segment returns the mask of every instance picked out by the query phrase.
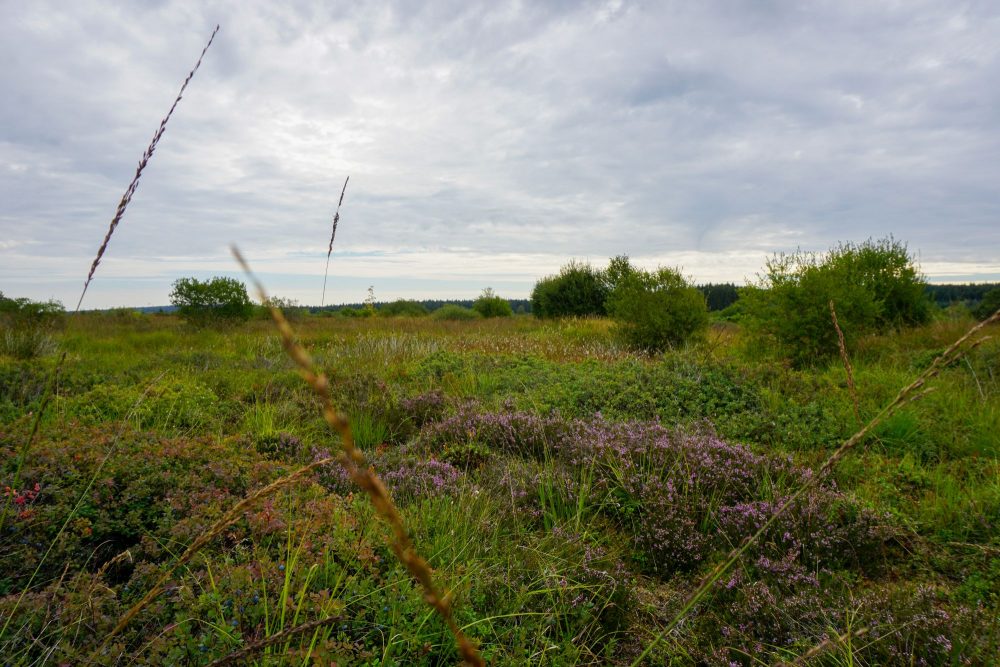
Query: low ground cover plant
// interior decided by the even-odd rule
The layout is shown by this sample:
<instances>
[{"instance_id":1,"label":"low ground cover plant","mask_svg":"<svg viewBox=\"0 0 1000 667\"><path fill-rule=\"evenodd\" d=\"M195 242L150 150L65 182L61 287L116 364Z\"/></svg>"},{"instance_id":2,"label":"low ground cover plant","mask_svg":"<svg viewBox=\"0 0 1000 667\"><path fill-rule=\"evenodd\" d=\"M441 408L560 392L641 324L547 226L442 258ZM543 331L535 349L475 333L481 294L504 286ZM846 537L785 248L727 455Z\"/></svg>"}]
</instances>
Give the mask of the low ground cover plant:
<instances>
[{"instance_id":1,"label":"low ground cover plant","mask_svg":"<svg viewBox=\"0 0 1000 667\"><path fill-rule=\"evenodd\" d=\"M299 335L330 375L337 403L355 419L369 460L399 505L415 539L452 595L457 619L492 664L630 664L709 570L758 526L854 426L852 401L839 364L795 369L774 360L747 357L738 336L645 357L618 348L608 321L541 321L519 317L457 322L423 318L302 318ZM336 441L316 415L316 404L262 321L223 330L186 327L176 316L134 319L109 314L74 317L56 335L74 359L61 373L57 396L16 487L9 482L53 358L0 359L0 467L8 509L0 533L0 644L12 665L38 661L81 662L187 544L238 500L291 471L336 452ZM1000 475L996 437L1000 385L991 380L999 345L991 340L941 374L942 387L885 424L832 476L800 499L711 589L682 625L644 659L647 664L751 664L792 660L824 645L819 662L987 664L997 656L996 599ZM327 465L246 513L176 574L175 584L121 633L113 652L139 662L204 664L306 624L307 630L254 653L261 664L298 664L309 658L348 664L447 664L457 661L453 640L388 549L370 506L339 466ZM866 339L854 362L862 415L874 411L966 325L967 321L938 321L902 334Z\"/></svg>"}]
</instances>

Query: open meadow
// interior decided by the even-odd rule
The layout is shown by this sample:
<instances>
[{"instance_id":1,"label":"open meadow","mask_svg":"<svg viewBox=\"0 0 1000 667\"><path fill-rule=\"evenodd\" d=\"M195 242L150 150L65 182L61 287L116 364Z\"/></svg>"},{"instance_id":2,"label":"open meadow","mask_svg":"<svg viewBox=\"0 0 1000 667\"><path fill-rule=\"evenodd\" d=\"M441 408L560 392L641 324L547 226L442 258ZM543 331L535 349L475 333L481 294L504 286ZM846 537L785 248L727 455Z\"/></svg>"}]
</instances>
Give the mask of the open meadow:
<instances>
[{"instance_id":1,"label":"open meadow","mask_svg":"<svg viewBox=\"0 0 1000 667\"><path fill-rule=\"evenodd\" d=\"M334 404L348 417L356 442L395 500L414 544L450 594L456 623L494 665L753 665L789 662L829 665L992 664L1000 654L1000 341L988 340L942 371L927 394L876 427L817 484L810 482L829 456L975 322L945 310L927 325L864 338L852 356L858 413L840 359L798 370L754 347L736 324L715 322L700 341L650 357L620 345L608 319L538 320L531 316L465 321L412 317L299 316L292 322L301 343L330 381ZM0 479L6 486L0 537L0 653L3 665L247 663L261 665L438 665L458 662L454 638L389 547L389 529L336 461L320 465L244 510L166 579L165 589L108 641L120 620L195 540L239 501L303 466L337 454L340 437L323 421L318 400L285 352L270 320L196 329L173 316L120 312L72 314L26 354L0 356ZM808 488L690 605L692 592L804 484ZM37 435L28 442L59 349L67 352Z\"/></svg>"}]
</instances>

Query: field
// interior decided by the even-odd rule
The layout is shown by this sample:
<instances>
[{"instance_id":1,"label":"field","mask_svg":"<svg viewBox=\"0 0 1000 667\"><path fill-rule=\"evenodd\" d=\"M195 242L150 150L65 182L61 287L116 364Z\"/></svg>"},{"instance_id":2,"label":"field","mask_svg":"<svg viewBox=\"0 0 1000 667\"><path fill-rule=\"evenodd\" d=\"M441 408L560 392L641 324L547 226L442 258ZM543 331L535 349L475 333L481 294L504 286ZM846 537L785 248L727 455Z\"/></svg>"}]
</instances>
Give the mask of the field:
<instances>
[{"instance_id":1,"label":"field","mask_svg":"<svg viewBox=\"0 0 1000 667\"><path fill-rule=\"evenodd\" d=\"M735 324L714 323L704 341L650 358L627 351L604 319L540 321L529 316L461 322L416 318L301 317L293 323L301 343L330 379L335 405L347 415L358 444L397 502L414 543L451 596L456 621L495 665L663 664L986 665L1000 657L1000 342L989 340L943 371L931 384L934 390L880 425L776 521L689 607L692 592L860 427L974 323L968 316L942 313L929 325L866 339L853 357L858 413L840 360L798 371L752 347ZM339 437L322 419L317 398L295 369L270 322L262 319L226 328L194 328L171 316L124 312L72 315L33 359L0 356L0 484L6 486L0 537L0 648L3 664L206 664L219 659L263 665L438 665L458 662L454 639L388 546L389 530L337 463L325 464L250 507L167 578L166 590L106 643L117 623L191 543L240 500L305 465L338 452ZM67 352L37 436L28 440L60 349Z\"/></svg>"}]
</instances>

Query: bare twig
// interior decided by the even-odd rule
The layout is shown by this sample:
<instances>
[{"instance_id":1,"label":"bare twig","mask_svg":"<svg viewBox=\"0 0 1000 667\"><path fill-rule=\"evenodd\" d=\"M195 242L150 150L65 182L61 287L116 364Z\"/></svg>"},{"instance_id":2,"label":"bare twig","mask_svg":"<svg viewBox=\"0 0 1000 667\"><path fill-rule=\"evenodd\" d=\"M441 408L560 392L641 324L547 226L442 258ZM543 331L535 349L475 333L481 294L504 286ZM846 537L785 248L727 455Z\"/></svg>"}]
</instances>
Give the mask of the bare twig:
<instances>
[{"instance_id":1,"label":"bare twig","mask_svg":"<svg viewBox=\"0 0 1000 667\"><path fill-rule=\"evenodd\" d=\"M848 354L844 335L839 325L833 300L831 299L829 303L833 324L838 336L838 342L839 352L846 371L847 381L853 403L854 413L858 424L862 424L860 413L859 401L851 363Z\"/></svg>"},{"instance_id":2,"label":"bare twig","mask_svg":"<svg viewBox=\"0 0 1000 667\"><path fill-rule=\"evenodd\" d=\"M233 652L206 665L206 667L219 667L236 662L240 662L252 655L270 646L283 642L293 636L306 633L327 625L335 623L343 619L342 615L335 615L313 620L285 630Z\"/></svg>"}]
</instances>

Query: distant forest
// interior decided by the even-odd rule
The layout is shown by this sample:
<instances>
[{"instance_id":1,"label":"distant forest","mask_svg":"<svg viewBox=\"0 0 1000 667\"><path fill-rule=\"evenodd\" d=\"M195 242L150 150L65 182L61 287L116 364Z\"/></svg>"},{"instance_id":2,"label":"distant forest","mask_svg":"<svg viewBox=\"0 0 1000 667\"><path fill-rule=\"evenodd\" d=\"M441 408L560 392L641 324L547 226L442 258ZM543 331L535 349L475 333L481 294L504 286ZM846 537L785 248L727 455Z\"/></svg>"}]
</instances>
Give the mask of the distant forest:
<instances>
[{"instance_id":1,"label":"distant forest","mask_svg":"<svg viewBox=\"0 0 1000 667\"><path fill-rule=\"evenodd\" d=\"M977 284L942 284L928 285L926 291L930 299L943 308L953 304L963 304L973 309L981 302L985 294L991 290L1000 288L1000 283L981 283ZM709 283L697 286L705 296L710 311L721 311L737 301L739 297L738 286L731 283ZM415 301L431 312L444 305L452 304L471 309L474 299L428 299ZM312 306L308 307L309 313L317 313L325 311L333 312L348 308L361 309L366 306L363 302L320 307ZM531 304L529 299L507 299L515 313L531 313ZM145 307L136 309L145 312L171 312L176 309L171 305L161 307ZM375 309L381 309L393 302L375 302Z\"/></svg>"}]
</instances>

